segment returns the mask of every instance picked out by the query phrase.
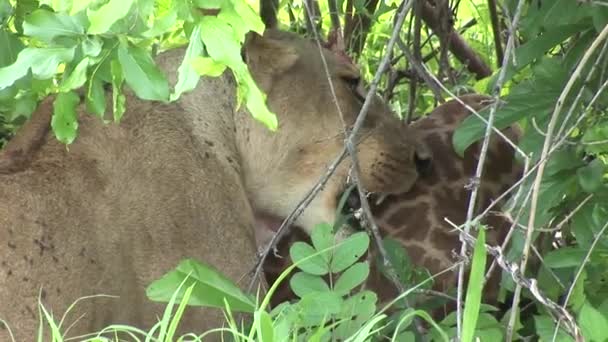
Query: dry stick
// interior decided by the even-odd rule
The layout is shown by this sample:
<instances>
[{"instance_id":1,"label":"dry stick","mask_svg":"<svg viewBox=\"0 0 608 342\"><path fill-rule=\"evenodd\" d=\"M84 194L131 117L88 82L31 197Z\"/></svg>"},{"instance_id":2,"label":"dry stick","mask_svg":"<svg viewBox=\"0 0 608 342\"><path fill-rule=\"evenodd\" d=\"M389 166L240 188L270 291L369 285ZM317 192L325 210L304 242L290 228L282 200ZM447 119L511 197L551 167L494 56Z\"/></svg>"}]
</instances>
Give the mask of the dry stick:
<instances>
[{"instance_id":1,"label":"dry stick","mask_svg":"<svg viewBox=\"0 0 608 342\"><path fill-rule=\"evenodd\" d=\"M541 160L539 163L539 168L534 181L530 215L528 223L526 238L520 267L523 275L527 264L535 221L535 217L542 178L546 164L549 150L551 146L553 133L558 120L557 120L565 100L575 82L580 76L582 70L593 53L608 34L608 26L607 24L585 53L573 73L559 97L549 123L541 154ZM511 341L514 328L517 309L521 294L521 286L517 285L515 289L513 300L512 310L507 331L507 341Z\"/></svg>"},{"instance_id":2,"label":"dry stick","mask_svg":"<svg viewBox=\"0 0 608 342\"><path fill-rule=\"evenodd\" d=\"M482 175L490 139L492 131L495 114L499 103L498 99L500 95L500 91L506 74L506 68L501 68L498 78L493 90L494 103L492 103L487 123L486 129L474 178L475 183L470 196L467 212L467 218L465 225L464 232L468 235L470 231L479 187L478 183ZM464 288L464 265L460 265L458 275L458 286L457 297L458 301L457 310L457 334L459 340L461 338L462 320L462 300ZM510 31L505 50L507 56L511 53L510 51L514 49L515 31ZM512 28L516 27L520 17L523 6L524 0L519 0L515 15L513 19ZM468 246L464 243L462 234L460 234L460 239L463 243L460 252L461 258L466 256ZM502 64L506 64L506 59Z\"/></svg>"},{"instance_id":3,"label":"dry stick","mask_svg":"<svg viewBox=\"0 0 608 342\"><path fill-rule=\"evenodd\" d=\"M594 239L581 264L577 272L567 293L566 297L562 306L565 309L571 296L577 281L580 277L585 266L588 262L591 256L592 252L595 248L598 242L608 228L608 221L598 233ZM554 335L555 337L559 327L561 319L557 323Z\"/></svg>"}]
</instances>

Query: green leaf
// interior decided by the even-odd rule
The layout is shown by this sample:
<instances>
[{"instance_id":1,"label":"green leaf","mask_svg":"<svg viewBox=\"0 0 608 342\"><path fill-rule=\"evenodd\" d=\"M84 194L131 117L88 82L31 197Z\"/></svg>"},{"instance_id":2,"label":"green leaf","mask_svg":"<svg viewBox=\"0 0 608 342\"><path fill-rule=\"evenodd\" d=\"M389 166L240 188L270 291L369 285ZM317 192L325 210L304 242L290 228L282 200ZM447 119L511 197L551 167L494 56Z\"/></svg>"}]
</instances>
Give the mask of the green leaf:
<instances>
[{"instance_id":1,"label":"green leaf","mask_svg":"<svg viewBox=\"0 0 608 342\"><path fill-rule=\"evenodd\" d=\"M582 190L588 193L592 193L599 189L603 182L603 176L606 171L606 166L600 158L592 160L589 164L584 167L578 169L576 173L579 185L581 186Z\"/></svg>"},{"instance_id":2,"label":"green leaf","mask_svg":"<svg viewBox=\"0 0 608 342\"><path fill-rule=\"evenodd\" d=\"M317 325L323 318L327 319L331 315L335 315L339 313L343 302L342 298L333 292L329 291L330 292L312 292L303 297L297 305L301 311L305 322L310 325Z\"/></svg>"},{"instance_id":3,"label":"green leaf","mask_svg":"<svg viewBox=\"0 0 608 342\"><path fill-rule=\"evenodd\" d=\"M297 272L290 280L290 286L295 294L299 297L302 298L310 293L315 292L323 292L330 291L330 288L322 278L318 276L302 272Z\"/></svg>"},{"instance_id":4,"label":"green leaf","mask_svg":"<svg viewBox=\"0 0 608 342\"><path fill-rule=\"evenodd\" d=\"M267 108L266 101L266 97L258 87L249 73L239 72L245 79L244 85L245 90L246 104L247 108L255 119L263 123L272 131L276 131L278 124L277 116Z\"/></svg>"},{"instance_id":5,"label":"green leaf","mask_svg":"<svg viewBox=\"0 0 608 342\"><path fill-rule=\"evenodd\" d=\"M608 338L608 318L603 315L588 302L585 302L578 315L578 322L584 335L588 341L606 341Z\"/></svg>"},{"instance_id":6,"label":"green leaf","mask_svg":"<svg viewBox=\"0 0 608 342\"><path fill-rule=\"evenodd\" d=\"M590 153L595 153L599 154L608 152L608 122L596 126L590 127L585 131L582 140L582 142L586 144L584 149ZM604 143L597 143L602 142Z\"/></svg>"},{"instance_id":7,"label":"green leaf","mask_svg":"<svg viewBox=\"0 0 608 342\"><path fill-rule=\"evenodd\" d=\"M413 266L409 256L401 243L389 237L385 237L383 240L383 244L387 253L387 257L401 283L405 285L409 282L412 276ZM376 262L378 268L385 276L389 280L389 276L387 270L381 255L377 255Z\"/></svg>"},{"instance_id":8,"label":"green leaf","mask_svg":"<svg viewBox=\"0 0 608 342\"><path fill-rule=\"evenodd\" d=\"M140 98L146 100L166 101L169 96L169 90L168 83L165 77L158 68L148 53L144 50L140 48L132 46L126 47L122 44L118 48L118 56L126 82Z\"/></svg>"},{"instance_id":9,"label":"green leaf","mask_svg":"<svg viewBox=\"0 0 608 342\"><path fill-rule=\"evenodd\" d=\"M274 341L274 333L273 328L272 319L269 313L263 310L255 310L255 320L258 324L257 329L259 341L270 342Z\"/></svg>"},{"instance_id":10,"label":"green leaf","mask_svg":"<svg viewBox=\"0 0 608 342\"><path fill-rule=\"evenodd\" d=\"M241 57L241 47L238 41L234 39L235 34L232 27L218 18L210 16L205 16L200 20L201 36L209 55L214 61L222 63L226 65L232 70L236 77L239 87L239 93L244 95L247 108L255 119L263 123L272 131L276 130L278 125L276 115L269 110L265 102L266 100L265 96L256 84Z\"/></svg>"},{"instance_id":11,"label":"green leaf","mask_svg":"<svg viewBox=\"0 0 608 342\"><path fill-rule=\"evenodd\" d=\"M58 93L54 102L53 105L54 110L51 122L51 126L56 137L59 141L65 144L70 144L74 141L78 127L78 119L76 110L76 106L79 104L80 100L78 95L72 91L68 91L70 92Z\"/></svg>"},{"instance_id":12,"label":"green leaf","mask_svg":"<svg viewBox=\"0 0 608 342\"><path fill-rule=\"evenodd\" d=\"M127 15L134 1L135 0L110 0L96 11L91 11L88 15L90 23L87 33L90 34L102 34L108 31L113 24Z\"/></svg>"},{"instance_id":13,"label":"green leaf","mask_svg":"<svg viewBox=\"0 0 608 342\"><path fill-rule=\"evenodd\" d=\"M296 242L291 246L290 251L290 255L294 263L299 268L303 271L310 274L317 275L324 275L328 273L328 267L327 263L319 253L311 246L306 243L302 242Z\"/></svg>"},{"instance_id":14,"label":"green leaf","mask_svg":"<svg viewBox=\"0 0 608 342\"><path fill-rule=\"evenodd\" d=\"M501 130L524 118L534 117L537 121L548 116L554 107L555 103L561 92L563 83L568 74L558 58L546 59L534 67L537 76L531 80L523 82L514 86L509 94L503 99L507 104L496 110L494 126ZM475 115L468 115L453 134L452 140L456 152L462 157L469 146L483 137L486 129L486 124ZM478 113L487 120L489 113L489 108ZM530 101L530 94L534 94L534 101Z\"/></svg>"},{"instance_id":15,"label":"green leaf","mask_svg":"<svg viewBox=\"0 0 608 342\"><path fill-rule=\"evenodd\" d=\"M577 267L581 265L582 261L587 253L587 250L576 247L562 247L562 248L548 252L544 257L544 263L547 267L554 268L558 268Z\"/></svg>"},{"instance_id":16,"label":"green leaf","mask_svg":"<svg viewBox=\"0 0 608 342\"><path fill-rule=\"evenodd\" d=\"M216 77L222 75L226 68L226 65L219 62L216 62L212 59L208 57L196 57L192 59L191 65L194 70L198 74L212 77Z\"/></svg>"},{"instance_id":17,"label":"green leaf","mask_svg":"<svg viewBox=\"0 0 608 342\"><path fill-rule=\"evenodd\" d=\"M71 61L74 56L75 48L37 48L27 47L20 52L15 63L6 67L0 68L0 90L12 85L16 81L25 76L30 68L37 79L45 79L50 78L56 74L60 63Z\"/></svg>"},{"instance_id":18,"label":"green leaf","mask_svg":"<svg viewBox=\"0 0 608 342\"><path fill-rule=\"evenodd\" d=\"M231 26L215 17L210 16L206 16L201 19L200 27L202 39L207 49L209 56L218 62L221 62L227 65L231 68L241 68L244 64L241 55L241 48L239 43L234 39L233 30Z\"/></svg>"},{"instance_id":19,"label":"green leaf","mask_svg":"<svg viewBox=\"0 0 608 342\"><path fill-rule=\"evenodd\" d=\"M366 251L369 245L369 237L366 232L359 232L352 235L337 245L330 264L330 272L337 273L341 272L352 265L362 257Z\"/></svg>"},{"instance_id":20,"label":"green leaf","mask_svg":"<svg viewBox=\"0 0 608 342\"><path fill-rule=\"evenodd\" d=\"M155 21L152 27L148 30L142 33L141 36L148 38L153 38L161 35L170 30L174 26L177 21L178 17L177 10L175 6L171 7L170 11ZM192 43L192 39L190 39L190 43Z\"/></svg>"},{"instance_id":21,"label":"green leaf","mask_svg":"<svg viewBox=\"0 0 608 342\"><path fill-rule=\"evenodd\" d=\"M24 33L30 36L49 43L53 42L55 38L64 36L75 37L83 35L84 33L83 21L81 17L77 16L69 16L60 13L56 13L42 9L38 9L27 16L23 24Z\"/></svg>"},{"instance_id":22,"label":"green leaf","mask_svg":"<svg viewBox=\"0 0 608 342\"><path fill-rule=\"evenodd\" d=\"M462 341L465 342L473 341L479 315L484 278L486 260L485 239L485 229L479 229L477 238L473 252L472 262L467 289L464 311L463 318L462 337Z\"/></svg>"},{"instance_id":23,"label":"green leaf","mask_svg":"<svg viewBox=\"0 0 608 342\"><path fill-rule=\"evenodd\" d=\"M575 340L567 334L564 330L563 325L561 325L555 339L554 340L554 335L556 326L551 318L551 317L543 315L544 316L534 316L534 320L536 329L536 332L540 338L541 341L571 342Z\"/></svg>"},{"instance_id":24,"label":"green leaf","mask_svg":"<svg viewBox=\"0 0 608 342\"><path fill-rule=\"evenodd\" d=\"M84 57L78 64L74 69L70 75L62 82L59 88L59 92L66 92L74 89L79 88L86 82L87 77L86 73L89 65L90 60L88 57Z\"/></svg>"},{"instance_id":25,"label":"green leaf","mask_svg":"<svg viewBox=\"0 0 608 342\"><path fill-rule=\"evenodd\" d=\"M177 267L149 285L146 290L147 297L152 301L163 302L168 302L176 291L179 285L188 277L185 287L196 285L188 302L188 305L220 308L224 308L224 299L232 310L243 312L254 312L255 308L255 303L252 297L243 293L233 281L226 277L219 271L211 265L204 264L192 259L185 259L180 262ZM180 294L176 298L181 299L183 295L180 290Z\"/></svg>"},{"instance_id":26,"label":"green leaf","mask_svg":"<svg viewBox=\"0 0 608 342\"><path fill-rule=\"evenodd\" d=\"M72 2L72 6L70 10L70 15L73 15L85 9L92 3L96 1L97 0L73 0Z\"/></svg>"},{"instance_id":27,"label":"green leaf","mask_svg":"<svg viewBox=\"0 0 608 342\"><path fill-rule=\"evenodd\" d=\"M19 53L24 47L23 43L19 40L15 34L9 31L4 30L0 30L0 46L2 46L2 51L0 54L0 68L14 63L17 59Z\"/></svg>"},{"instance_id":28,"label":"green leaf","mask_svg":"<svg viewBox=\"0 0 608 342\"><path fill-rule=\"evenodd\" d=\"M178 79L175 88L174 93L171 94L170 101L176 100L184 92L189 91L195 88L199 80L199 74L205 74L200 71L201 65L199 64L204 64L199 60L204 58L200 56L203 50L200 34L200 29L197 25L190 36L189 43L182 62L178 69ZM206 58L212 62L213 62L210 58Z\"/></svg>"},{"instance_id":29,"label":"green leaf","mask_svg":"<svg viewBox=\"0 0 608 342\"><path fill-rule=\"evenodd\" d=\"M344 301L338 317L344 320L338 327L336 330L336 335L338 339L343 341L354 335L357 331L373 317L376 312L377 295L373 292L368 290L365 290L354 295Z\"/></svg>"},{"instance_id":30,"label":"green leaf","mask_svg":"<svg viewBox=\"0 0 608 342\"><path fill-rule=\"evenodd\" d=\"M571 36L580 32L586 25L584 24L564 24L553 29L517 47L514 58L509 58L509 64L506 65L507 70L505 73L504 84L520 71L534 61L541 57L550 49L559 44ZM496 72L489 81L486 91L491 94L500 73ZM516 61L516 66L512 63Z\"/></svg>"},{"instance_id":31,"label":"green leaf","mask_svg":"<svg viewBox=\"0 0 608 342\"><path fill-rule=\"evenodd\" d=\"M0 26L4 26L5 25L8 18L12 15L13 9L13 8L10 3L9 0L0 0Z\"/></svg>"},{"instance_id":32,"label":"green leaf","mask_svg":"<svg viewBox=\"0 0 608 342\"><path fill-rule=\"evenodd\" d=\"M102 81L97 77L89 79L89 84L87 88L86 105L88 111L92 113L101 118L105 117L104 116L106 107L105 92Z\"/></svg>"},{"instance_id":33,"label":"green leaf","mask_svg":"<svg viewBox=\"0 0 608 342\"><path fill-rule=\"evenodd\" d=\"M332 226L326 223L322 223L315 226L312 232L311 237L312 242L315 249L319 252L321 252L321 256L322 256L326 263L329 263L332 253L334 250L334 236L332 232Z\"/></svg>"},{"instance_id":34,"label":"green leaf","mask_svg":"<svg viewBox=\"0 0 608 342\"><path fill-rule=\"evenodd\" d=\"M254 31L261 35L265 31L265 27L260 17L246 1L233 1L232 4L235 10L239 15L242 20L242 23L239 23L238 26L244 26L248 30ZM233 24L233 26L237 26L237 24Z\"/></svg>"},{"instance_id":35,"label":"green leaf","mask_svg":"<svg viewBox=\"0 0 608 342\"><path fill-rule=\"evenodd\" d=\"M336 282L333 289L337 294L342 295L347 295L350 291L364 282L367 278L369 274L369 266L367 262L358 262L352 266L342 273Z\"/></svg>"},{"instance_id":36,"label":"green leaf","mask_svg":"<svg viewBox=\"0 0 608 342\"><path fill-rule=\"evenodd\" d=\"M112 60L110 66L112 78L113 112L113 117L115 122L120 122L121 119L125 111L125 102L126 100L124 94L122 94L122 86L124 79L122 69L120 64L117 60Z\"/></svg>"},{"instance_id":37,"label":"green leaf","mask_svg":"<svg viewBox=\"0 0 608 342\"><path fill-rule=\"evenodd\" d=\"M91 36L93 37L88 37L84 40L82 41L81 46L82 51L85 56L92 57L97 57L100 53L102 49L103 42L98 38L100 37Z\"/></svg>"}]
</instances>

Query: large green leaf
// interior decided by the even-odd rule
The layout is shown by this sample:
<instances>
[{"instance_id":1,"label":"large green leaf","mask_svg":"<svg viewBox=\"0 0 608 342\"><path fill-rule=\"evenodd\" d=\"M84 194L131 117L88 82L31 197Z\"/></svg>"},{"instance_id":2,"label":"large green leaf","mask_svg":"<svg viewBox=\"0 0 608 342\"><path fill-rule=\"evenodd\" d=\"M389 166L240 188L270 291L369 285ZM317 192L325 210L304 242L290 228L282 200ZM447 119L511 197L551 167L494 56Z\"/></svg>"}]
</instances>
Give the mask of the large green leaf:
<instances>
[{"instance_id":1,"label":"large green leaf","mask_svg":"<svg viewBox=\"0 0 608 342\"><path fill-rule=\"evenodd\" d=\"M118 48L118 58L120 62L126 83L130 86L139 98L146 100L167 101L169 96L169 89L167 80L155 64L149 54L143 49L133 46L126 46L121 44Z\"/></svg>"},{"instance_id":2,"label":"large green leaf","mask_svg":"<svg viewBox=\"0 0 608 342\"><path fill-rule=\"evenodd\" d=\"M60 86L60 91L63 92L79 88L86 82L87 77L86 73L90 62L90 57L86 57L82 59L72 71L67 78L66 77Z\"/></svg>"},{"instance_id":3,"label":"large green leaf","mask_svg":"<svg viewBox=\"0 0 608 342\"><path fill-rule=\"evenodd\" d=\"M494 126L501 130L524 118L534 117L537 121L544 118L551 112L562 89L562 85L568 74L557 58L545 60L534 68L536 77L528 81L516 85L504 99L506 104L497 110L495 117ZM469 115L457 128L452 138L455 150L460 156L464 156L464 151L472 144L484 136L486 124L475 115ZM479 113L487 120L489 112L489 108Z\"/></svg>"},{"instance_id":4,"label":"large green leaf","mask_svg":"<svg viewBox=\"0 0 608 342\"><path fill-rule=\"evenodd\" d=\"M551 317L543 315L534 316L534 321L536 329L536 332L542 341L571 342L575 340L567 334L564 330L563 325L560 325L558 332L555 334L556 325Z\"/></svg>"},{"instance_id":5,"label":"large green leaf","mask_svg":"<svg viewBox=\"0 0 608 342\"><path fill-rule=\"evenodd\" d=\"M196 61L201 58L200 56L203 50L203 47L200 35L200 27L196 26L190 36L190 40L182 62L178 69L178 79L175 88L174 93L171 94L170 99L172 101L176 100L184 92L189 91L195 88L200 78L199 74L200 72L197 68Z\"/></svg>"},{"instance_id":6,"label":"large green leaf","mask_svg":"<svg viewBox=\"0 0 608 342\"><path fill-rule=\"evenodd\" d=\"M235 38L236 34L232 26L216 17L210 16L206 16L202 18L200 25L201 29L201 36L210 57L217 62L227 65L235 74L239 87L240 93L245 97L247 108L253 117L263 123L270 129L274 131L278 125L276 115L269 110L266 104L265 94L261 91L252 77L241 57L241 48L239 42Z\"/></svg>"},{"instance_id":7,"label":"large green leaf","mask_svg":"<svg viewBox=\"0 0 608 342\"><path fill-rule=\"evenodd\" d=\"M24 47L23 43L17 38L16 34L7 30L0 29L0 46L2 46L2 50L0 50L0 68L14 63L17 59L19 53Z\"/></svg>"},{"instance_id":8,"label":"large green leaf","mask_svg":"<svg viewBox=\"0 0 608 342\"><path fill-rule=\"evenodd\" d=\"M134 2L134 0L110 0L98 9L94 11L89 12L90 25L87 31L90 34L101 34L107 32L114 23L126 16Z\"/></svg>"},{"instance_id":9,"label":"large green leaf","mask_svg":"<svg viewBox=\"0 0 608 342\"><path fill-rule=\"evenodd\" d=\"M51 124L54 133L58 140L66 144L71 144L76 137L76 133L78 128L78 124L76 108L80 101L80 99L78 95L72 91L57 94L57 96L53 105L54 109Z\"/></svg>"},{"instance_id":10,"label":"large green leaf","mask_svg":"<svg viewBox=\"0 0 608 342\"><path fill-rule=\"evenodd\" d=\"M233 281L226 277L219 271L212 266L197 261L192 259L186 259L181 261L175 269L167 273L161 278L153 282L147 287L146 292L148 298L154 301L164 302L168 302L176 291L181 283L187 278L184 288L196 284L188 302L189 305L221 308L225 307L224 299L232 310L244 312L253 312L255 309L255 302L252 297L243 293ZM181 300L183 293L183 288L177 298Z\"/></svg>"},{"instance_id":11,"label":"large green leaf","mask_svg":"<svg viewBox=\"0 0 608 342\"><path fill-rule=\"evenodd\" d=\"M578 322L584 335L588 341L592 341L603 342L608 340L608 318L606 317L588 302L585 302L578 315Z\"/></svg>"},{"instance_id":12,"label":"large green leaf","mask_svg":"<svg viewBox=\"0 0 608 342\"><path fill-rule=\"evenodd\" d=\"M84 25L86 25L86 18L82 14L77 16L70 16L41 9L38 9L26 17L23 27L25 34L47 42L53 42L55 38L67 36L70 37L76 37L84 34Z\"/></svg>"},{"instance_id":13,"label":"large green leaf","mask_svg":"<svg viewBox=\"0 0 608 342\"><path fill-rule=\"evenodd\" d=\"M26 75L30 69L35 77L41 79L46 79L54 76L57 72L60 63L64 62L68 62L72 60L74 56L75 48L38 48L28 47L19 52L16 62L6 67L0 68L0 90L12 85L16 81Z\"/></svg>"},{"instance_id":14,"label":"large green leaf","mask_svg":"<svg viewBox=\"0 0 608 342\"><path fill-rule=\"evenodd\" d=\"M544 56L547 51L559 44L571 36L579 32L588 25L585 24L562 24L516 48L514 58L508 58L508 64L503 67L507 69L503 81L506 83L517 73L534 61ZM495 85L499 75L497 70L487 83L487 92L491 93Z\"/></svg>"},{"instance_id":15,"label":"large green leaf","mask_svg":"<svg viewBox=\"0 0 608 342\"><path fill-rule=\"evenodd\" d=\"M606 171L606 166L601 159L595 159L587 165L577 170L577 174L578 182L584 192L592 193L599 189L603 182L603 177Z\"/></svg>"}]
</instances>

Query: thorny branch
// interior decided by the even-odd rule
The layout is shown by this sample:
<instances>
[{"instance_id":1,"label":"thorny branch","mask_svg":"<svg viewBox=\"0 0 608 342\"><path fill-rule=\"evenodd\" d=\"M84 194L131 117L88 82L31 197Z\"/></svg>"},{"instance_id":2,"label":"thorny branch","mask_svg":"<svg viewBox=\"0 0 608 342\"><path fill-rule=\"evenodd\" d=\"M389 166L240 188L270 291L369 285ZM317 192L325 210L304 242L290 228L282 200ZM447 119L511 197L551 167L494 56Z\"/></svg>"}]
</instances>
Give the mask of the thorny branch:
<instances>
[{"instance_id":1,"label":"thorny branch","mask_svg":"<svg viewBox=\"0 0 608 342\"><path fill-rule=\"evenodd\" d=\"M500 246L493 246L485 244L485 248L494 258L501 268L511 275L512 279L517 285L528 289L535 299L543 305L552 313L560 319L562 319L567 323L567 327L573 336L580 336L580 331L573 316L569 312L546 296L542 292L538 287L536 279L527 279L518 265L515 263L508 261ZM472 247L475 246L476 238L466 233L462 235L464 238L462 242ZM457 229L459 227L448 219L444 220Z\"/></svg>"}]
</instances>

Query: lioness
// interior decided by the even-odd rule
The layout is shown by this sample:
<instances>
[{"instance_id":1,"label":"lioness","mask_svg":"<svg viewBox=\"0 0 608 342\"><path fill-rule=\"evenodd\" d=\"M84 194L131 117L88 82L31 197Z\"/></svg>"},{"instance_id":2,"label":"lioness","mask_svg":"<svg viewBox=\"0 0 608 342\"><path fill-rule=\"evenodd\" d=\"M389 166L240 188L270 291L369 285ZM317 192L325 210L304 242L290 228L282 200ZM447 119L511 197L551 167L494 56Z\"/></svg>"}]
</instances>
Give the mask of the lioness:
<instances>
[{"instance_id":1,"label":"lioness","mask_svg":"<svg viewBox=\"0 0 608 342\"><path fill-rule=\"evenodd\" d=\"M263 36L251 35L245 44L243 55L256 81L267 95L268 106L278 115L279 129L272 133L243 110L235 111L235 84L228 72L219 78L202 78L194 91L184 94L177 103L166 104L140 100L132 95L127 96L127 111L121 124L106 125L85 112L84 105L79 110L79 138L67 149L50 134L44 134L40 148L32 149L26 166L12 169L6 166L22 144L36 145L26 137L37 127L30 127L50 115L50 106L43 104L6 150L0 185L0 318L7 320L17 341L33 341L38 325L38 296L58 321L70 304L80 297L101 294L114 295L120 298L97 298L80 300L60 328L65 329L76 321L69 331L70 336L93 332L113 323L133 325L148 330L162 313L164 305L147 301L145 287L176 265L182 258L192 258L212 264L233 280L248 284L247 275L255 261L256 249L253 233L254 213L285 217L312 187L343 147L343 124L352 125L362 105L362 94L356 90L360 77L357 68L327 49L323 50L338 102L333 101L324 67L316 43L287 32L267 30ZM375 99L358 143L362 182L368 190L381 193L396 193L408 190L417 177L414 133L400 122L380 100ZM309 232L318 221L334 222L337 199L345 186L349 166L347 159L296 223ZM222 325L223 316L220 310L189 308L181 321L179 331L202 332ZM176 70L185 55L183 49L162 53L156 61L173 85L176 81ZM8 341L7 328L0 330L0 340ZM336 104L344 116L339 116Z\"/></svg>"}]
</instances>

